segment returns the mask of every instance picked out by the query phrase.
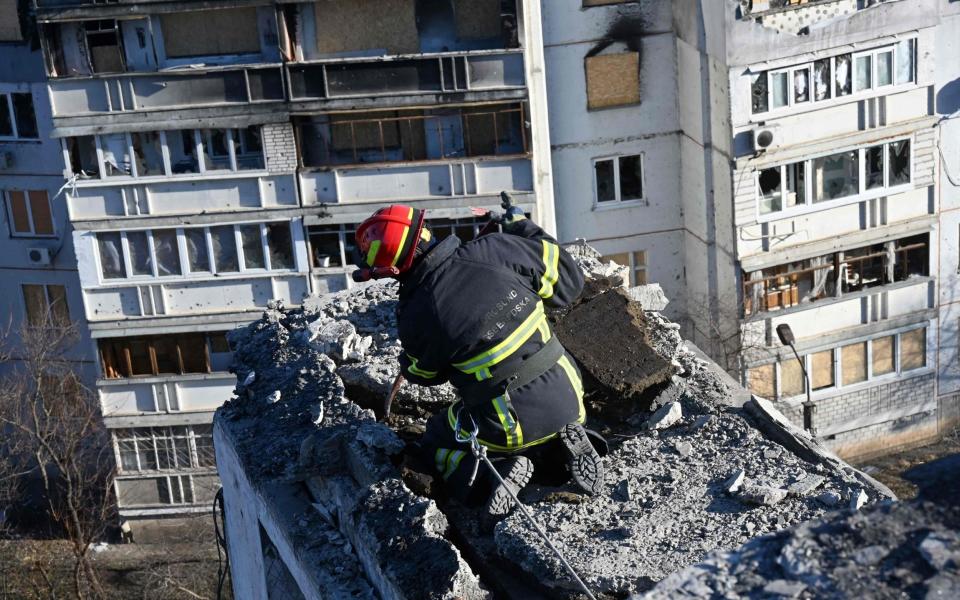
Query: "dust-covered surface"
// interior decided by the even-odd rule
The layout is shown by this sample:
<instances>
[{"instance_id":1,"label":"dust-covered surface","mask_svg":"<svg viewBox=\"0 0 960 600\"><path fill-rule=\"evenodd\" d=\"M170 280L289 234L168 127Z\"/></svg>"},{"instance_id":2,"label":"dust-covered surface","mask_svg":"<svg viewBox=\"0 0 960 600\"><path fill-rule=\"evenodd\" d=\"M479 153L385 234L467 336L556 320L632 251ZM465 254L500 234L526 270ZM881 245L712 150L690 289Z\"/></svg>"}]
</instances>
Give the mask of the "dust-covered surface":
<instances>
[{"instance_id":1,"label":"dust-covered surface","mask_svg":"<svg viewBox=\"0 0 960 600\"><path fill-rule=\"evenodd\" d=\"M906 598L943 599L960 597L960 508L926 503L885 503L858 512L842 511L792 529L755 539L733 551L715 553L699 564L672 574L644 597L649 599L698 598Z\"/></svg>"},{"instance_id":2,"label":"dust-covered surface","mask_svg":"<svg viewBox=\"0 0 960 600\"><path fill-rule=\"evenodd\" d=\"M485 585L503 591L488 578L512 581L514 591L527 587L522 595L575 596L574 588L552 554L517 512L498 525L492 535L479 529L470 510L438 497L430 475L398 467L403 441L416 438L429 415L444 409L457 397L449 385L427 388L403 384L385 426L376 422L398 371L399 346L395 317L397 284L380 282L306 302L302 310L270 310L258 322L230 337L236 347L237 396L221 410L257 477L340 481L346 473L355 486L348 493L336 485L310 484L315 496L338 511L351 513L359 525L346 536L354 546L381 535L376 559L386 563L411 559L391 538L425 526L431 555L413 557L423 570L430 564L449 566L433 583L458 579L463 597L482 595L460 557L462 553ZM735 548L747 540L819 516L829 509L874 502L881 493L829 461L807 462L765 436L741 407L744 390L730 389L715 365L697 357L681 340L677 326L657 314L628 303L630 326L644 329L644 346L658 354L657 364L669 366L669 373L647 392L643 411L633 402L625 415L610 387L588 390L589 425L604 432L611 444L603 492L591 498L575 493L572 487L541 481L528 487L521 497L594 591L610 598L648 589L675 570L697 563L712 551ZM624 282L625 268L600 262L589 248L572 248L591 283L589 297Z\"/></svg>"}]
</instances>

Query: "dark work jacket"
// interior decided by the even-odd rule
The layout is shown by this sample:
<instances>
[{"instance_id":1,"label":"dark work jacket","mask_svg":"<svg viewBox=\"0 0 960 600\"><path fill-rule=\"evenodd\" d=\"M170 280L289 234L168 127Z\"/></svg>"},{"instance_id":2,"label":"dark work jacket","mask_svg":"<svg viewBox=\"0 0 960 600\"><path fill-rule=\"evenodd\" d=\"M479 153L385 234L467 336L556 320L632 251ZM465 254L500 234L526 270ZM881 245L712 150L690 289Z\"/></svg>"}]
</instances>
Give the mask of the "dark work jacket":
<instances>
[{"instance_id":1,"label":"dark work jacket","mask_svg":"<svg viewBox=\"0 0 960 600\"><path fill-rule=\"evenodd\" d=\"M428 252L401 281L398 314L399 335L404 349L400 361L403 376L413 383L430 386L450 381L456 388L491 375L489 370L510 372L541 347L552 335L543 308L570 305L582 291L583 277L578 265L558 244L537 225L527 219L505 226L505 232L487 235L464 244L451 235ZM504 397L491 398L489 403L471 402L470 414L480 428L480 440L495 450L512 451L546 441L568 422L583 421L582 386L577 366L567 354L541 376ZM463 402L457 402L447 412L451 427ZM464 417L464 427L469 429L470 421Z\"/></svg>"}]
</instances>

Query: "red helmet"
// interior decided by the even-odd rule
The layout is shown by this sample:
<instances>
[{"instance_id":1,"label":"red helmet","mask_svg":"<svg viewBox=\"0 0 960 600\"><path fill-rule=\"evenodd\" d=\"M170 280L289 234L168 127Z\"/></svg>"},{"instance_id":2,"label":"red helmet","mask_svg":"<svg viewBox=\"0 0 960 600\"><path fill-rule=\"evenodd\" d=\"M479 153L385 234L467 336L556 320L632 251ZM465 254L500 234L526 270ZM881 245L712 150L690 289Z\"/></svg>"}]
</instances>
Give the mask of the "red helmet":
<instances>
[{"instance_id":1,"label":"red helmet","mask_svg":"<svg viewBox=\"0 0 960 600\"><path fill-rule=\"evenodd\" d=\"M378 210L361 224L356 231L356 241L364 262L369 268L354 274L354 278L359 280L392 276L405 272L411 267L424 222L425 212L406 205L392 205Z\"/></svg>"}]
</instances>

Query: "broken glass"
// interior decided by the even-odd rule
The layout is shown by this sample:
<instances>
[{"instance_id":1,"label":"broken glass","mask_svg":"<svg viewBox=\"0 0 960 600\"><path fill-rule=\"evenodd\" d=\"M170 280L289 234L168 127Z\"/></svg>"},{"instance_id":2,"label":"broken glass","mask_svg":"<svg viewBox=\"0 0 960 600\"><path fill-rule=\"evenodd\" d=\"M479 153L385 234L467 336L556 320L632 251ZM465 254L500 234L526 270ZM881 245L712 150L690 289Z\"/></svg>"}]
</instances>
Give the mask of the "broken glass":
<instances>
[{"instance_id":1,"label":"broken glass","mask_svg":"<svg viewBox=\"0 0 960 600\"><path fill-rule=\"evenodd\" d=\"M814 66L813 78L814 100L819 101L831 98L831 74L830 59L816 60Z\"/></svg>"},{"instance_id":2,"label":"broken glass","mask_svg":"<svg viewBox=\"0 0 960 600\"><path fill-rule=\"evenodd\" d=\"M768 111L768 92L767 71L761 71L763 72L751 74L751 85L752 113L760 113Z\"/></svg>"},{"instance_id":3,"label":"broken glass","mask_svg":"<svg viewBox=\"0 0 960 600\"><path fill-rule=\"evenodd\" d=\"M805 162L799 162L786 165L785 168L787 180L787 190L785 208L789 208L797 205L806 203L805 192Z\"/></svg>"},{"instance_id":4,"label":"broken glass","mask_svg":"<svg viewBox=\"0 0 960 600\"><path fill-rule=\"evenodd\" d=\"M794 102L805 102L809 100L809 69L805 68L796 70L793 73Z\"/></svg>"},{"instance_id":5,"label":"broken glass","mask_svg":"<svg viewBox=\"0 0 960 600\"><path fill-rule=\"evenodd\" d=\"M872 55L857 56L855 62L856 69L855 76L855 91L860 91L872 88Z\"/></svg>"},{"instance_id":6,"label":"broken glass","mask_svg":"<svg viewBox=\"0 0 960 600\"><path fill-rule=\"evenodd\" d=\"M105 279L113 279L126 277L125 265L121 245L121 234L118 232L110 232L106 233L98 233L97 236L100 262L102 274Z\"/></svg>"},{"instance_id":7,"label":"broken glass","mask_svg":"<svg viewBox=\"0 0 960 600\"><path fill-rule=\"evenodd\" d=\"M270 257L271 269L294 269L293 247L289 224L285 223L271 223L266 226L267 230L267 238Z\"/></svg>"},{"instance_id":8,"label":"broken glass","mask_svg":"<svg viewBox=\"0 0 960 600\"><path fill-rule=\"evenodd\" d=\"M328 226L314 227L309 230L310 242L314 267L325 268L333 266L342 266L340 247L340 226ZM432 223L428 225L435 236L439 233Z\"/></svg>"},{"instance_id":9,"label":"broken glass","mask_svg":"<svg viewBox=\"0 0 960 600\"><path fill-rule=\"evenodd\" d=\"M835 59L835 82L836 96L838 97L847 95L851 93L851 66L852 54L839 55Z\"/></svg>"},{"instance_id":10,"label":"broken glass","mask_svg":"<svg viewBox=\"0 0 960 600\"><path fill-rule=\"evenodd\" d=\"M67 139L68 154L70 159L71 169L73 174L82 179L91 178L100 178L95 136L81 136Z\"/></svg>"},{"instance_id":11,"label":"broken glass","mask_svg":"<svg viewBox=\"0 0 960 600\"><path fill-rule=\"evenodd\" d=\"M189 228L184 230L184 235L187 248L188 260L189 269L191 273L204 272L210 272L210 267L207 249L205 230L198 228Z\"/></svg>"},{"instance_id":12,"label":"broken glass","mask_svg":"<svg viewBox=\"0 0 960 600\"><path fill-rule=\"evenodd\" d=\"M881 52L876 55L876 83L877 87L891 85L893 82L893 50Z\"/></svg>"},{"instance_id":13,"label":"broken glass","mask_svg":"<svg viewBox=\"0 0 960 600\"><path fill-rule=\"evenodd\" d=\"M134 275L153 275L147 233L144 231L131 231L126 234L131 263L131 270Z\"/></svg>"},{"instance_id":14,"label":"broken glass","mask_svg":"<svg viewBox=\"0 0 960 600\"><path fill-rule=\"evenodd\" d=\"M866 148L865 153L865 165L866 189L872 189L884 187L884 167L883 163L884 155L884 147L881 145Z\"/></svg>"},{"instance_id":15,"label":"broken glass","mask_svg":"<svg viewBox=\"0 0 960 600\"><path fill-rule=\"evenodd\" d=\"M121 133L117 134L102 135L100 139L105 173L107 177L120 176L129 176L132 174L131 167L131 163L127 141L126 134Z\"/></svg>"},{"instance_id":16,"label":"broken glass","mask_svg":"<svg viewBox=\"0 0 960 600\"><path fill-rule=\"evenodd\" d=\"M38 138L39 136L34 107L31 94L29 93L13 93L11 96L18 137L23 138Z\"/></svg>"},{"instance_id":17,"label":"broken glass","mask_svg":"<svg viewBox=\"0 0 960 600\"><path fill-rule=\"evenodd\" d=\"M823 157L813 158L813 202L820 202L859 194L859 181L858 152L854 150Z\"/></svg>"},{"instance_id":18,"label":"broken glass","mask_svg":"<svg viewBox=\"0 0 960 600\"><path fill-rule=\"evenodd\" d=\"M231 226L219 226L210 228L213 249L215 266L218 273L233 272L239 272L239 266L234 228Z\"/></svg>"},{"instance_id":19,"label":"broken glass","mask_svg":"<svg viewBox=\"0 0 960 600\"><path fill-rule=\"evenodd\" d=\"M888 185L892 187L909 183L911 178L910 173L910 140L902 140L888 144L889 152L889 181Z\"/></svg>"},{"instance_id":20,"label":"broken glass","mask_svg":"<svg viewBox=\"0 0 960 600\"><path fill-rule=\"evenodd\" d=\"M616 201L616 195L613 160L610 159L606 160L600 160L595 162L595 172L597 199L600 203L605 202Z\"/></svg>"},{"instance_id":21,"label":"broken glass","mask_svg":"<svg viewBox=\"0 0 960 600\"><path fill-rule=\"evenodd\" d=\"M160 138L158 132L136 132L131 134L136 170L138 176L143 176L164 175L164 170L163 156Z\"/></svg>"},{"instance_id":22,"label":"broken glass","mask_svg":"<svg viewBox=\"0 0 960 600\"><path fill-rule=\"evenodd\" d=\"M229 153L227 142L227 130L223 129L206 129L200 131L203 148L203 152L204 166L207 171L230 170L231 168Z\"/></svg>"},{"instance_id":23,"label":"broken glass","mask_svg":"<svg viewBox=\"0 0 960 600\"><path fill-rule=\"evenodd\" d=\"M264 163L259 126L252 126L242 129L237 129L232 131L237 168L241 170L256 169L264 169Z\"/></svg>"},{"instance_id":24,"label":"broken glass","mask_svg":"<svg viewBox=\"0 0 960 600\"><path fill-rule=\"evenodd\" d=\"M170 229L156 230L153 233L154 248L157 264L157 268L159 276L170 276L181 275L181 268L180 264L176 230Z\"/></svg>"},{"instance_id":25,"label":"broken glass","mask_svg":"<svg viewBox=\"0 0 960 600\"><path fill-rule=\"evenodd\" d=\"M177 130L165 132L168 150L170 154L170 160L172 174L199 173L199 168L196 153L196 144L194 134L194 130Z\"/></svg>"},{"instance_id":26,"label":"broken glass","mask_svg":"<svg viewBox=\"0 0 960 600\"><path fill-rule=\"evenodd\" d=\"M761 170L759 174L758 180L761 196L760 210L761 214L767 214L773 212L779 212L782 208L782 183L781 166Z\"/></svg>"},{"instance_id":27,"label":"broken glass","mask_svg":"<svg viewBox=\"0 0 960 600\"><path fill-rule=\"evenodd\" d=\"M620 197L621 201L636 200L643 198L642 179L642 163L640 154L639 155L625 156L619 158Z\"/></svg>"},{"instance_id":28,"label":"broken glass","mask_svg":"<svg viewBox=\"0 0 960 600\"><path fill-rule=\"evenodd\" d=\"M910 39L898 42L896 46L896 84L902 84L914 81L915 40Z\"/></svg>"},{"instance_id":29,"label":"broken glass","mask_svg":"<svg viewBox=\"0 0 960 600\"><path fill-rule=\"evenodd\" d=\"M777 108L785 106L789 103L789 92L788 72L783 72L773 73L770 78L771 80L771 108Z\"/></svg>"},{"instance_id":30,"label":"broken glass","mask_svg":"<svg viewBox=\"0 0 960 600\"><path fill-rule=\"evenodd\" d=\"M260 226L256 224L238 226L239 228L244 258L244 265L246 269L261 269L265 268L265 259L260 230Z\"/></svg>"}]
</instances>

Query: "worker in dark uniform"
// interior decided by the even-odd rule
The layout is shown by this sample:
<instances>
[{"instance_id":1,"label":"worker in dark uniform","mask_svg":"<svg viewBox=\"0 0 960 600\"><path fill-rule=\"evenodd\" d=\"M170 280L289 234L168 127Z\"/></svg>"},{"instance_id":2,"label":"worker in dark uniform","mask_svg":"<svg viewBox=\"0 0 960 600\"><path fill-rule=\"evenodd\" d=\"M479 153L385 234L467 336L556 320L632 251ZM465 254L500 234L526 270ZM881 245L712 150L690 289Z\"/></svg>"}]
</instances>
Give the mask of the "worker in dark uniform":
<instances>
[{"instance_id":1,"label":"worker in dark uniform","mask_svg":"<svg viewBox=\"0 0 960 600\"><path fill-rule=\"evenodd\" d=\"M582 291L583 277L579 267L560 245L505 198L506 215L494 215L502 225L503 233L492 233L463 244L453 235L437 243L424 225L424 212L401 204L381 209L359 226L356 236L363 263L353 277L358 280L392 276L400 281L398 324L403 351L400 357L401 375L416 385L434 386L449 381L458 389L460 400L430 419L418 447L446 482L452 495L462 500L486 496L485 511L493 519L509 513L513 503L506 489L476 461L463 437L476 428L478 441L488 450L499 473L515 494L531 480L533 464L522 452L550 441L568 462L573 481L589 494L598 491L602 481L602 464L584 429L583 388L578 368L551 332L544 308L570 305Z\"/></svg>"}]
</instances>

